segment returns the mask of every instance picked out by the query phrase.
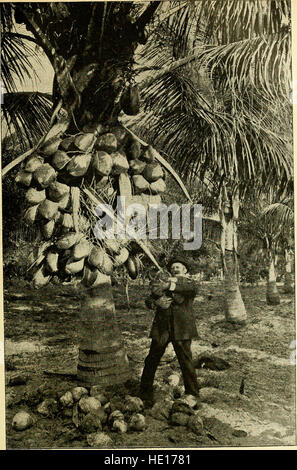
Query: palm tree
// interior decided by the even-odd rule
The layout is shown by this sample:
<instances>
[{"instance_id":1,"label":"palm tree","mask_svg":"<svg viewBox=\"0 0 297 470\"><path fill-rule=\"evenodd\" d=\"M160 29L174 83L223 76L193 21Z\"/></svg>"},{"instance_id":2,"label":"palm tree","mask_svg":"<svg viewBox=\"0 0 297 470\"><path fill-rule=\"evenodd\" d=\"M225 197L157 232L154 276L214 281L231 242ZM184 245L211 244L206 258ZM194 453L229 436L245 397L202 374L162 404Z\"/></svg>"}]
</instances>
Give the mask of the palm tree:
<instances>
[{"instance_id":1,"label":"palm tree","mask_svg":"<svg viewBox=\"0 0 297 470\"><path fill-rule=\"evenodd\" d=\"M267 8L263 3L228 1L217 0L210 2L170 2L170 8L166 2L135 3L131 2L85 2L82 13L81 3L34 3L10 4L11 10L5 13L7 18L13 12L16 21L25 25L49 59L55 73L53 92L54 111L49 132L33 149L33 154L42 157L48 166L58 151L71 160L64 170L58 171L58 183L70 187L74 228L69 232L77 244L78 217L88 215L87 204L99 202L93 190L105 184L102 166L97 167L101 178L94 183L94 174L87 171L90 160L94 161L99 140L99 151L119 149L118 162L124 152L134 158L145 153L147 158L160 162L166 169L170 168L160 154L139 139L119 123L121 109L130 116L139 113L139 99L135 82L135 60L141 60L142 52L138 53L138 44L145 44L148 32L152 38L148 43L146 57L150 58L149 68L164 68L144 84L142 90L148 90L149 102L158 101L167 112L157 116L147 113L151 130L159 128L159 134L153 142L175 158L183 175L192 164L192 174L201 175L207 170L228 189L229 179L238 184L245 178L253 181L256 175L271 181L276 177L285 181L291 162L282 145L282 139L268 127L270 119L268 102L278 92L283 101L289 97L281 84L287 83L288 71L284 65L289 64L290 34L282 19L289 16L289 1L274 0ZM88 292L81 329L80 350L78 373L79 378L90 383L122 382L128 377L127 365L115 319L109 276L99 276L95 271L96 278ZM130 197L136 189L141 191L133 179L132 192L130 179L125 172L109 176L110 190ZM234 213L238 204L236 185L231 193L232 221L227 227L236 226ZM232 283L235 279L236 254L235 238L233 235L230 262L232 266ZM190 65L199 63L200 92L193 81L191 73L197 77L196 64L192 71ZM51 277L42 264L38 274L44 283ZM252 120L245 119L250 101L254 102ZM95 272L86 267L84 278L87 284ZM259 90L262 101L250 96L251 87ZM154 60L155 50L164 52L167 68L158 54ZM222 214L227 214L226 200L222 196ZM148 201L152 197L142 192L141 201ZM51 179L52 170L47 166L46 179ZM19 178L28 181L27 169ZM61 263L73 265L67 261L66 251ZM53 219L48 222L55 228L59 223ZM262 73L271 66L271 74ZM234 104L234 96L242 96L239 100ZM213 89L218 90L212 102ZM172 40L168 44L168 30ZM78 195L82 203L79 211ZM173 106L179 103L178 112ZM275 80L281 72L281 80ZM184 153L186 135L187 149ZM92 242L96 242L88 232ZM47 259L51 251L45 253Z\"/></svg>"}]
</instances>

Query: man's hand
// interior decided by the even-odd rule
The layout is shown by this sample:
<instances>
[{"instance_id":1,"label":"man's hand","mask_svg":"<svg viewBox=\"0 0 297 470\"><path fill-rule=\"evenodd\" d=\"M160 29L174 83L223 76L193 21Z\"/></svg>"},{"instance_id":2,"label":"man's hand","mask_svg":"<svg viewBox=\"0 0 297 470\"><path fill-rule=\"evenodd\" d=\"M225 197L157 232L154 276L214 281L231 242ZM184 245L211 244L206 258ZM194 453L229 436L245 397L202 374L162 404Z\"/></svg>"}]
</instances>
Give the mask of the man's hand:
<instances>
[{"instance_id":1,"label":"man's hand","mask_svg":"<svg viewBox=\"0 0 297 470\"><path fill-rule=\"evenodd\" d=\"M152 290L152 293L157 296L162 296L165 291L169 289L170 285L170 282L160 280L157 282L152 282L151 286Z\"/></svg>"},{"instance_id":2,"label":"man's hand","mask_svg":"<svg viewBox=\"0 0 297 470\"><path fill-rule=\"evenodd\" d=\"M159 307L164 310L169 308L173 300L173 299L164 295L159 298L159 299L155 301L155 304Z\"/></svg>"}]
</instances>

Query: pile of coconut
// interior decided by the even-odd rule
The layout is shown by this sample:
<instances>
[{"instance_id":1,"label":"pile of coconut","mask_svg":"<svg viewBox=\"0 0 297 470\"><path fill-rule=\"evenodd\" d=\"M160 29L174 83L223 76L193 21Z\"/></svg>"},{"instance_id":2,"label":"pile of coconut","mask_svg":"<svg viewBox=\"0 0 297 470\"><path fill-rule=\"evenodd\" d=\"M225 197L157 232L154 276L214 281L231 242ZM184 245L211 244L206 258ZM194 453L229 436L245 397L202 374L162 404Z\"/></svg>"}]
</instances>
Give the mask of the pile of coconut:
<instances>
[{"instance_id":1,"label":"pile of coconut","mask_svg":"<svg viewBox=\"0 0 297 470\"><path fill-rule=\"evenodd\" d=\"M165 421L174 426L184 426L199 436L203 431L203 423L199 413L197 399L193 396L183 394L183 387L176 385L180 378L174 375L168 378L168 382L164 389L166 393L165 397L157 401L151 409L145 409L144 403L139 397L128 395L124 397L116 396L108 398L108 394L103 391L101 386L93 386L89 389L79 386L66 392L57 399L51 398L46 398L36 406L36 414L44 417L51 418L60 415L72 419L74 426L86 437L88 444L92 447L107 447L113 444L112 433L124 434L128 432L141 432L146 430L148 426L147 421L147 415L155 419ZM13 418L12 423L13 430L22 431L34 425L37 418L24 410L20 410Z\"/></svg>"}]
</instances>

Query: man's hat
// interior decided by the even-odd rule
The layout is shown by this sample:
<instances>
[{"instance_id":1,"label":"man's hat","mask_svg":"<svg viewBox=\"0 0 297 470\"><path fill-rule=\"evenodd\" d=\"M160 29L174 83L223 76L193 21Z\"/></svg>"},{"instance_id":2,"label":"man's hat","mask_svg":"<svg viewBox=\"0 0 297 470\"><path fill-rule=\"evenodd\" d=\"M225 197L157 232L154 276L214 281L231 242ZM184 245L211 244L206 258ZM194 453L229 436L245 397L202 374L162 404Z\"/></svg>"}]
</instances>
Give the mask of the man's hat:
<instances>
[{"instance_id":1,"label":"man's hat","mask_svg":"<svg viewBox=\"0 0 297 470\"><path fill-rule=\"evenodd\" d=\"M167 264L167 269L170 270L171 266L175 263L180 263L184 265L186 267L187 271L190 271L191 269L191 265L189 261L185 258L182 256L175 256L171 258Z\"/></svg>"}]
</instances>

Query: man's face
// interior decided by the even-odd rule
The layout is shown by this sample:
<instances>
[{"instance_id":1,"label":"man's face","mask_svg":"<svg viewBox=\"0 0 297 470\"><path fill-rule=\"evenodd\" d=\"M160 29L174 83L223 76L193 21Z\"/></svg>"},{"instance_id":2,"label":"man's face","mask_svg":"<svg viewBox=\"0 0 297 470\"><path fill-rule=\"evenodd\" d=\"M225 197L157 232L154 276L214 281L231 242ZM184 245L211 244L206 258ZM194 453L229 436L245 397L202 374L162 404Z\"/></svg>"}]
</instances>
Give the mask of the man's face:
<instances>
[{"instance_id":1,"label":"man's face","mask_svg":"<svg viewBox=\"0 0 297 470\"><path fill-rule=\"evenodd\" d=\"M176 262L178 263L173 263L171 266L170 271L173 276L181 276L187 273L187 269L182 263Z\"/></svg>"}]
</instances>

